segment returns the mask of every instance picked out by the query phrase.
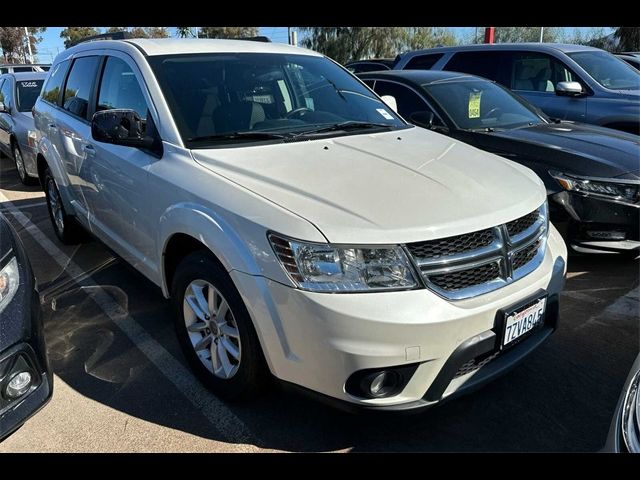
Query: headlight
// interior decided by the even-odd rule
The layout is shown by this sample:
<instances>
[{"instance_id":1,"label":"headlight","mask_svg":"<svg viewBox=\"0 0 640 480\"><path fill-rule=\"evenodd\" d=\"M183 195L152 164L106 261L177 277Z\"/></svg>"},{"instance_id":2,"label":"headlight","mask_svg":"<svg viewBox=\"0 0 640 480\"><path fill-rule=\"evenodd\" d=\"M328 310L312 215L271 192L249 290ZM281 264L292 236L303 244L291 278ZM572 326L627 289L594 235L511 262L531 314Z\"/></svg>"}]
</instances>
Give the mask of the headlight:
<instances>
[{"instance_id":1,"label":"headlight","mask_svg":"<svg viewBox=\"0 0 640 480\"><path fill-rule=\"evenodd\" d=\"M27 134L27 138L29 146L33 148L36 148L37 144L37 138L38 140L37 132L32 130L28 130Z\"/></svg>"},{"instance_id":2,"label":"headlight","mask_svg":"<svg viewBox=\"0 0 640 480\"><path fill-rule=\"evenodd\" d=\"M553 171L549 171L551 175L565 190L578 192L633 204L637 204L640 199L639 193L640 189L640 184L625 180L610 179L583 177L574 176Z\"/></svg>"},{"instance_id":3,"label":"headlight","mask_svg":"<svg viewBox=\"0 0 640 480\"><path fill-rule=\"evenodd\" d=\"M630 453L640 453L640 371L638 371L632 380L626 393L623 404L622 423L622 431L625 444Z\"/></svg>"},{"instance_id":4,"label":"headlight","mask_svg":"<svg viewBox=\"0 0 640 480\"><path fill-rule=\"evenodd\" d=\"M280 263L297 286L302 289L321 292L356 292L382 290L410 289L418 285L410 263L402 248L397 246L370 247L340 246L303 242L284 238L270 233L269 239Z\"/></svg>"},{"instance_id":5,"label":"headlight","mask_svg":"<svg viewBox=\"0 0 640 480\"><path fill-rule=\"evenodd\" d=\"M9 302L10 302L18 288L19 282L19 277L17 260L14 256L5 267L0 272L0 311L1 313Z\"/></svg>"}]
</instances>

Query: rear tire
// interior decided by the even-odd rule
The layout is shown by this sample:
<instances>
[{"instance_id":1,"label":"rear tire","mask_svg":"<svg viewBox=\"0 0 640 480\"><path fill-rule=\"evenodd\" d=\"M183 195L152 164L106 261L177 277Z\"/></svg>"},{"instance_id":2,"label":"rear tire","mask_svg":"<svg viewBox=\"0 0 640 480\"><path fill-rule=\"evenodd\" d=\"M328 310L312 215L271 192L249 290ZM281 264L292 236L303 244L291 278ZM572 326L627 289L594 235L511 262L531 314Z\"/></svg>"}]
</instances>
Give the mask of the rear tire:
<instances>
[{"instance_id":1,"label":"rear tire","mask_svg":"<svg viewBox=\"0 0 640 480\"><path fill-rule=\"evenodd\" d=\"M219 397L228 401L236 401L253 397L263 390L270 375L253 323L239 293L227 273L209 252L202 250L193 253L184 258L177 268L171 285L171 299L174 310L174 322L179 342L190 366L201 382Z\"/></svg>"},{"instance_id":2,"label":"rear tire","mask_svg":"<svg viewBox=\"0 0 640 480\"><path fill-rule=\"evenodd\" d=\"M44 190L48 209L53 228L58 238L63 244L72 245L77 244L82 242L84 238L84 232L82 228L73 217L67 214L63 205L57 185L49 169L47 168L44 175Z\"/></svg>"},{"instance_id":3,"label":"rear tire","mask_svg":"<svg viewBox=\"0 0 640 480\"><path fill-rule=\"evenodd\" d=\"M20 180L23 185L32 185L35 183L35 179L29 176L26 170L23 157L20 150L18 145L14 141L13 148L13 154L14 160L18 174Z\"/></svg>"}]
</instances>

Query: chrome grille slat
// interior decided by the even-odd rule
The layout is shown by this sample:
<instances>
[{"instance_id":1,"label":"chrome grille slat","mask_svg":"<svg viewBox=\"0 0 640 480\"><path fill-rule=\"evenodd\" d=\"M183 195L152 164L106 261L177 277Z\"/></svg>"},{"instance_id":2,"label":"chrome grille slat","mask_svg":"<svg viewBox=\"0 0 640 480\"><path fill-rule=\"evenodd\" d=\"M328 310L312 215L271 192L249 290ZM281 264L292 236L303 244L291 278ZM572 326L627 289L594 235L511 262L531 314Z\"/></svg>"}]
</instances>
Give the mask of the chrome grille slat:
<instances>
[{"instance_id":1,"label":"chrome grille slat","mask_svg":"<svg viewBox=\"0 0 640 480\"><path fill-rule=\"evenodd\" d=\"M406 249L420 273L427 287L446 298L455 300L467 298L498 289L526 275L537 268L543 260L548 229L548 215L546 203L538 209L513 221L495 227L460 235L406 245Z\"/></svg>"}]
</instances>

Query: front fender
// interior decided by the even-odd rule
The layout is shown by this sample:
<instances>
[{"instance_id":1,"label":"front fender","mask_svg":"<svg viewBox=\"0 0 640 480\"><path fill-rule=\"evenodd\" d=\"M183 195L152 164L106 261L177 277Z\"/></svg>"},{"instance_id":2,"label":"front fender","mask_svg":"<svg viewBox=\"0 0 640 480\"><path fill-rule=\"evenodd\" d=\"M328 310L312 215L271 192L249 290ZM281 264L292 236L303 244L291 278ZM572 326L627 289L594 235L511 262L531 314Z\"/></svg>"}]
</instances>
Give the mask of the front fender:
<instances>
[{"instance_id":1,"label":"front fender","mask_svg":"<svg viewBox=\"0 0 640 480\"><path fill-rule=\"evenodd\" d=\"M264 276L288 285L293 285L275 258L267 239L265 227L240 219L233 222L227 221L222 215L204 206L192 203L179 203L170 207L161 215L158 233L158 245L162 245L161 271L163 293L168 296L169 290L166 279L164 256L168 244L172 236L176 234L186 234L196 239L203 244L217 257L228 272L235 270L251 275Z\"/></svg>"}]
</instances>

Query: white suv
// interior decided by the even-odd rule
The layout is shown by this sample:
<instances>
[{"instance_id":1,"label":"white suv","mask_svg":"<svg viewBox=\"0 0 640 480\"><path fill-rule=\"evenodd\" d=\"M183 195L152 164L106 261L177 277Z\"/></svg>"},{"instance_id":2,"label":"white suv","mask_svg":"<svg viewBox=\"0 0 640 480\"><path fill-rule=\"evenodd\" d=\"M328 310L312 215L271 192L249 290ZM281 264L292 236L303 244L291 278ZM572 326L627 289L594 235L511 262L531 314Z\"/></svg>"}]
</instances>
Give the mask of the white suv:
<instances>
[{"instance_id":1,"label":"white suv","mask_svg":"<svg viewBox=\"0 0 640 480\"><path fill-rule=\"evenodd\" d=\"M89 230L158 286L174 303L177 336L194 371L215 393L226 399L252 396L270 375L345 406L398 410L428 406L476 386L505 371L542 342L555 328L566 268L566 247L547 217L546 192L541 180L530 170L447 137L409 125L367 87L342 67L318 53L281 44L223 40L140 39L87 42L58 55L35 108L39 173L57 236L64 242L77 241L80 226Z\"/></svg>"}]
</instances>

